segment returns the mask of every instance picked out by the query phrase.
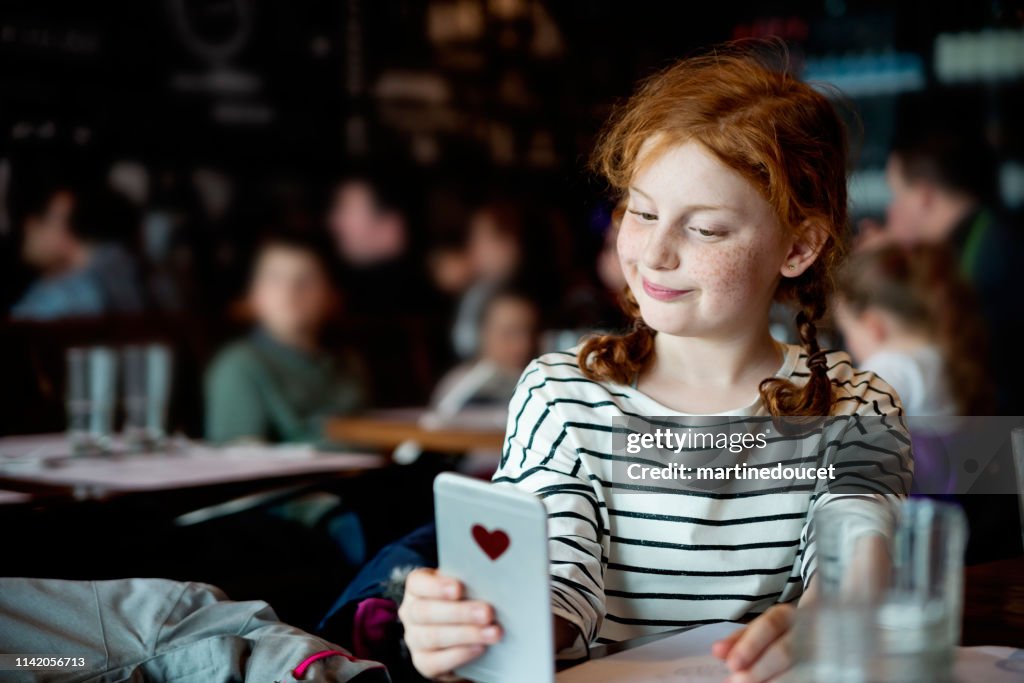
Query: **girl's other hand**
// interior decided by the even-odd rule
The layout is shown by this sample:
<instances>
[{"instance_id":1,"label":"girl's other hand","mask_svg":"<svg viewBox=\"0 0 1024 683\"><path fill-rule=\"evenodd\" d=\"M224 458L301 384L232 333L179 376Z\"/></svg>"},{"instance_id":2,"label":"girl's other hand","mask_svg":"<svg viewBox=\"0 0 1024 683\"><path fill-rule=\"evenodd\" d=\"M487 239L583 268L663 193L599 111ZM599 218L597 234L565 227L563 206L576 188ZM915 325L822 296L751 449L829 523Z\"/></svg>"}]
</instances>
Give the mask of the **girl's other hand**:
<instances>
[{"instance_id":1,"label":"girl's other hand","mask_svg":"<svg viewBox=\"0 0 1024 683\"><path fill-rule=\"evenodd\" d=\"M792 649L791 630L797 608L790 604L779 604L772 607L744 627L725 638L714 643L712 647L712 654L725 662L732 674L725 683L760 683L771 680L792 666Z\"/></svg>"},{"instance_id":2,"label":"girl's other hand","mask_svg":"<svg viewBox=\"0 0 1024 683\"><path fill-rule=\"evenodd\" d=\"M460 582L429 568L421 568L410 573L406 581L405 593L397 615L404 625L405 641L411 653L414 666L424 676L432 679L444 676L460 666L480 656L488 645L498 642L502 636L501 628L494 621L494 609L486 602L463 600L463 588Z\"/></svg>"}]
</instances>

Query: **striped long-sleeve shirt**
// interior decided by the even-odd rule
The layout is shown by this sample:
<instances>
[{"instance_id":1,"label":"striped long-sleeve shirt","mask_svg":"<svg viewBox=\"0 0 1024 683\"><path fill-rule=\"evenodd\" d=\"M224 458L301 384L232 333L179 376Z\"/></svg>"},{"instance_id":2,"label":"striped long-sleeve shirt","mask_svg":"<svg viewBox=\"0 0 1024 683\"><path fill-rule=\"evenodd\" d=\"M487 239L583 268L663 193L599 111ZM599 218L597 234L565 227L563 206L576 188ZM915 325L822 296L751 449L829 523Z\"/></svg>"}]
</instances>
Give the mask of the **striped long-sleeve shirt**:
<instances>
[{"instance_id":1,"label":"striped long-sleeve shirt","mask_svg":"<svg viewBox=\"0 0 1024 683\"><path fill-rule=\"evenodd\" d=\"M899 400L892 388L871 372L857 372L844 352L827 354L828 373L836 388L834 415L879 416L837 435L810 434L800 446L836 465L837 475L848 474L844 495L823 491L820 483L797 492L744 495L689 492L646 483L625 487L612 476L612 467L622 455L613 453L611 427L615 417L682 416L632 387L585 379L572 351L547 354L533 361L524 372L512 400L502 460L493 480L530 491L543 498L548 514L553 613L576 625L581 635L574 647L561 656L581 656L590 642L616 641L687 625L738 619L765 611L771 605L796 599L809 583L815 569L813 513L823 505L844 505L883 531L894 500L909 490L913 464ZM807 380L806 356L798 346L789 346L778 375L798 384ZM759 401L727 415L767 415ZM873 457L870 466L858 454L869 448Z\"/></svg>"}]
</instances>

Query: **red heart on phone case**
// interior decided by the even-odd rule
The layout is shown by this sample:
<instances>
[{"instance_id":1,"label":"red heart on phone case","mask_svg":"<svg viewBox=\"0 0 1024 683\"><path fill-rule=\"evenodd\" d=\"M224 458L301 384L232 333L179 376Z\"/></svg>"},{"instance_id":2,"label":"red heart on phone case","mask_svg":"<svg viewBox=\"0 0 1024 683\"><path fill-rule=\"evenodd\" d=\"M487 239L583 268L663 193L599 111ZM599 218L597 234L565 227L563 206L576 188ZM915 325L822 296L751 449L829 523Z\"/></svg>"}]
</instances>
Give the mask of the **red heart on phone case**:
<instances>
[{"instance_id":1,"label":"red heart on phone case","mask_svg":"<svg viewBox=\"0 0 1024 683\"><path fill-rule=\"evenodd\" d=\"M497 559L506 551L510 544L510 540L508 536L504 531L497 529L493 531L489 531L481 525L477 524L471 528L472 535L477 544L492 561Z\"/></svg>"}]
</instances>

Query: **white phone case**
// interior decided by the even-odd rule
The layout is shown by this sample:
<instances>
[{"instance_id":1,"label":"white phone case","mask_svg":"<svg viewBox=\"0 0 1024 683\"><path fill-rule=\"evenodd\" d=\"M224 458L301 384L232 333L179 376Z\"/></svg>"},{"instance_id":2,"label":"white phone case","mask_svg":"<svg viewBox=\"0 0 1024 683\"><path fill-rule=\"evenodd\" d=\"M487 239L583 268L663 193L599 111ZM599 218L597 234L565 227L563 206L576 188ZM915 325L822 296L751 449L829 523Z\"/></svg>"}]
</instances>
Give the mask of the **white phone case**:
<instances>
[{"instance_id":1,"label":"white phone case","mask_svg":"<svg viewBox=\"0 0 1024 683\"><path fill-rule=\"evenodd\" d=\"M459 675L483 683L554 683L553 621L550 598L546 511L541 499L507 485L497 485L446 472L435 479L434 486L440 572L462 581L467 598L483 600L493 605L497 621L505 633L499 643L489 646L481 657L456 670Z\"/></svg>"}]
</instances>

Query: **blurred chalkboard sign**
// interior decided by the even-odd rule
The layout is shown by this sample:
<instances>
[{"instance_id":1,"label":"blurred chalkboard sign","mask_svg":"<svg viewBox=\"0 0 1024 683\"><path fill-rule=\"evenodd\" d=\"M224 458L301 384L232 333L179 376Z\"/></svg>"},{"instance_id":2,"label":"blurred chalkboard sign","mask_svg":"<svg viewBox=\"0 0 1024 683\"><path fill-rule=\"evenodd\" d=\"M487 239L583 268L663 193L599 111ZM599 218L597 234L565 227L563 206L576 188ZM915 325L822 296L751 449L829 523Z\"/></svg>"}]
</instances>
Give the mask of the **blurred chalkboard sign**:
<instances>
[{"instance_id":1,"label":"blurred chalkboard sign","mask_svg":"<svg viewBox=\"0 0 1024 683\"><path fill-rule=\"evenodd\" d=\"M246 164L283 158L286 154L297 160L341 152L345 99L341 90L342 3L320 0L296 5L248 0L162 0L151 2L82 3L69 0L4 1L0 6L0 79L0 145L18 148L86 147L105 157L124 155L145 159L204 161Z\"/></svg>"}]
</instances>

